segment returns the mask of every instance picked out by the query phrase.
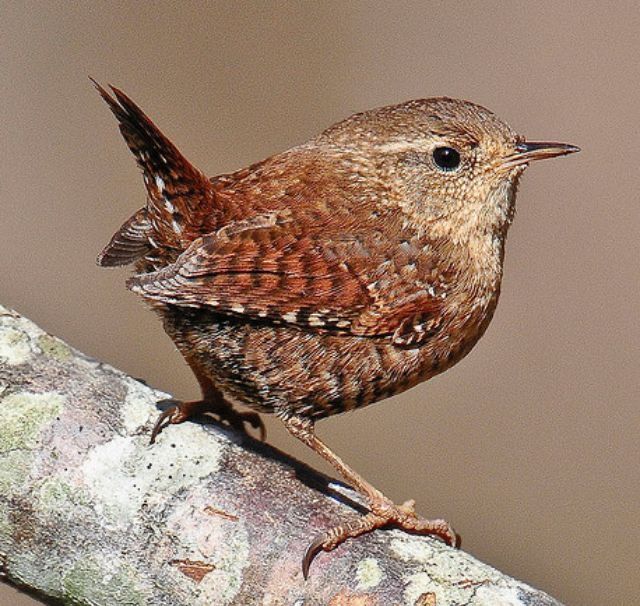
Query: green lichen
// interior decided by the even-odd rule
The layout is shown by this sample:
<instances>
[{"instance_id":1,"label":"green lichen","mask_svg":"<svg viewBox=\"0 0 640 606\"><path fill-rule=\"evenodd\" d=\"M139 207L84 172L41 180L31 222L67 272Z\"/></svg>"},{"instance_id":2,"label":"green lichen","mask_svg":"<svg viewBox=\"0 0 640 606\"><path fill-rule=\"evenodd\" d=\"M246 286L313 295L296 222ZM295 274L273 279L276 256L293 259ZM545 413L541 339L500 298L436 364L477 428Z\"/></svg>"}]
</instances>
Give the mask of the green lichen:
<instances>
[{"instance_id":1,"label":"green lichen","mask_svg":"<svg viewBox=\"0 0 640 606\"><path fill-rule=\"evenodd\" d=\"M70 348L65 343L50 335L45 334L38 338L37 342L44 355L53 358L58 361L63 362L70 358L72 353Z\"/></svg>"},{"instance_id":2,"label":"green lichen","mask_svg":"<svg viewBox=\"0 0 640 606\"><path fill-rule=\"evenodd\" d=\"M243 523L237 523L234 527L235 532L227 534L227 539L229 548L216 563L218 571L224 575L225 584L222 598L225 604L230 604L240 589L242 582L244 569L249 565L249 536Z\"/></svg>"},{"instance_id":3,"label":"green lichen","mask_svg":"<svg viewBox=\"0 0 640 606\"><path fill-rule=\"evenodd\" d=\"M41 550L39 545L29 541L16 541L16 537L22 532L17 524L13 526L13 534L9 535L11 543L7 551L10 555L10 565L8 569L8 577L19 585L36 589L41 595L56 598L61 597L61 579L60 570L64 569L65 563L60 554L55 549Z\"/></svg>"},{"instance_id":4,"label":"green lichen","mask_svg":"<svg viewBox=\"0 0 640 606\"><path fill-rule=\"evenodd\" d=\"M59 477L52 477L44 480L37 489L35 501L40 509L53 512L68 514L74 511L74 507L79 506L88 506L91 502L88 496L80 488L73 486Z\"/></svg>"},{"instance_id":5,"label":"green lichen","mask_svg":"<svg viewBox=\"0 0 640 606\"><path fill-rule=\"evenodd\" d=\"M27 392L8 395L0 401L0 453L6 453L14 450L35 448L39 434L44 426L52 421L63 410L65 399L61 394L53 392L38 394Z\"/></svg>"},{"instance_id":6,"label":"green lichen","mask_svg":"<svg viewBox=\"0 0 640 606\"><path fill-rule=\"evenodd\" d=\"M36 447L38 437L43 428L63 410L64 399L60 394L54 393L37 394L24 392L6 396L0 402L0 452L2 460L0 467L0 501L4 494L20 494L20 486L29 481L34 457L32 450ZM0 523L9 524L8 510L1 512Z\"/></svg>"},{"instance_id":7,"label":"green lichen","mask_svg":"<svg viewBox=\"0 0 640 606\"><path fill-rule=\"evenodd\" d=\"M2 465L0 465L0 495L9 494L15 494L18 486L23 484L28 479L29 473L33 459L32 453L25 450L15 450L2 454Z\"/></svg>"},{"instance_id":8,"label":"green lichen","mask_svg":"<svg viewBox=\"0 0 640 606\"><path fill-rule=\"evenodd\" d=\"M9 508L7 504L0 499L0 552L7 552L12 542L11 539L13 535L13 530L9 516Z\"/></svg>"},{"instance_id":9,"label":"green lichen","mask_svg":"<svg viewBox=\"0 0 640 606\"><path fill-rule=\"evenodd\" d=\"M81 606L100 604L116 604L120 606L142 606L148 602L144 595L136 574L135 568L127 562L114 558L101 558L93 557L80 560L73 565L64 576L62 583L64 590L65 603Z\"/></svg>"},{"instance_id":10,"label":"green lichen","mask_svg":"<svg viewBox=\"0 0 640 606\"><path fill-rule=\"evenodd\" d=\"M249 541L247 531L243 523L235 523L232 531L225 535L226 548L217 561L214 573L204 580L200 587L202 601L201 604L211 604L211 600L207 599L212 592L217 598L217 603L224 605L231 604L240 589L243 579L243 573L249 562ZM210 583L217 585L214 591Z\"/></svg>"},{"instance_id":11,"label":"green lichen","mask_svg":"<svg viewBox=\"0 0 640 606\"><path fill-rule=\"evenodd\" d=\"M177 553L180 558L203 561L215 566L197 585L174 566L171 572L171 584L177 591L191 594L187 604L191 606L226 606L237 603L236 597L245 579L245 570L250 564L250 541L248 531L244 520L230 521L205 513L205 507L210 504L210 496L200 483L186 500L177 502L164 521L164 533L168 536L175 536L180 538Z\"/></svg>"}]
</instances>

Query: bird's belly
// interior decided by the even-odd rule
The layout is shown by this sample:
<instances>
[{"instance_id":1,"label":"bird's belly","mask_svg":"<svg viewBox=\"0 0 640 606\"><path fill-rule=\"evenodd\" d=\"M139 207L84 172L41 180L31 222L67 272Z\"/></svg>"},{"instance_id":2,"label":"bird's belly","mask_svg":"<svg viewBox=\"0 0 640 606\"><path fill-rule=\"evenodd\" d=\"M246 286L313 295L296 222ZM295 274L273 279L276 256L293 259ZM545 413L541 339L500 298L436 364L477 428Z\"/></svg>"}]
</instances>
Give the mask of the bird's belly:
<instances>
[{"instance_id":1,"label":"bird's belly","mask_svg":"<svg viewBox=\"0 0 640 606\"><path fill-rule=\"evenodd\" d=\"M465 354L473 344L451 344L447 338L413 350L398 348L386 340L305 331L286 326L275 327L256 323L243 323L207 311L166 308L161 312L166 330L190 364L213 381L226 396L260 411L286 416L294 414L317 419L361 407L401 392L447 369Z\"/></svg>"}]
</instances>

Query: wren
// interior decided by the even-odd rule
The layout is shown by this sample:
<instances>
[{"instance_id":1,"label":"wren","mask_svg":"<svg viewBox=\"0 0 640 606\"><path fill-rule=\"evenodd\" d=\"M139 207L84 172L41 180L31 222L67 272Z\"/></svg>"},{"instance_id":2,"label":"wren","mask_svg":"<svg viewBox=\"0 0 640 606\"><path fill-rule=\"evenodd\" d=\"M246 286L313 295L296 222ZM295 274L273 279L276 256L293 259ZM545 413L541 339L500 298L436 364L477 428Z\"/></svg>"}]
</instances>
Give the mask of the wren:
<instances>
[{"instance_id":1,"label":"wren","mask_svg":"<svg viewBox=\"0 0 640 606\"><path fill-rule=\"evenodd\" d=\"M448 369L464 357L484 333L496 308L502 279L505 238L514 215L516 191L520 177L531 161L578 152L578 147L560 143L526 141L490 111L471 102L444 97L415 100L358 113L334 125L307 142L235 172L210 178L191 164L127 95L112 86L113 95L94 83L118 120L120 129L142 172L147 193L147 204L124 223L98 257L101 266L135 265L135 275L127 281L128 288L142 296L161 317L165 329L194 372L202 391L202 400L182 402L162 413L152 433L152 442L167 423L179 423L200 412L212 412L234 427L262 427L258 412L275 414L293 435L333 465L342 477L367 499L369 513L334 526L312 541L302 561L305 578L314 555L332 549L345 540L384 526L394 526L413 533L432 534L453 545L459 539L446 521L418 517L412 500L397 506L340 459L314 434L315 421L364 406L408 389ZM246 404L252 412L236 412L230 402Z\"/></svg>"}]
</instances>

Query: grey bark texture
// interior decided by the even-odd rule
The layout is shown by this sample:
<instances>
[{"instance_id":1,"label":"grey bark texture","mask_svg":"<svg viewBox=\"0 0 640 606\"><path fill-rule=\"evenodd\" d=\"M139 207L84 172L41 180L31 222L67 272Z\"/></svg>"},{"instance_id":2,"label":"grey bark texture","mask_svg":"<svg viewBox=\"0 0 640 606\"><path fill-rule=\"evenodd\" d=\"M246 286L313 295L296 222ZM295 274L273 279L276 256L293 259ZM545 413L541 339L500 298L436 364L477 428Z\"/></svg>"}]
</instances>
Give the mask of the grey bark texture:
<instances>
[{"instance_id":1,"label":"grey bark texture","mask_svg":"<svg viewBox=\"0 0 640 606\"><path fill-rule=\"evenodd\" d=\"M308 582L303 579L300 561L310 540L341 517L358 514L355 493L264 444L215 424L190 422L164 430L155 445L149 446L149 431L157 414L156 401L169 397L108 366L85 356L17 314L0 306L0 573L5 581L28 589L45 602L104 606L329 605L333 606L558 605L556 600L434 539L412 536L397 530L377 531L315 558Z\"/></svg>"}]
</instances>

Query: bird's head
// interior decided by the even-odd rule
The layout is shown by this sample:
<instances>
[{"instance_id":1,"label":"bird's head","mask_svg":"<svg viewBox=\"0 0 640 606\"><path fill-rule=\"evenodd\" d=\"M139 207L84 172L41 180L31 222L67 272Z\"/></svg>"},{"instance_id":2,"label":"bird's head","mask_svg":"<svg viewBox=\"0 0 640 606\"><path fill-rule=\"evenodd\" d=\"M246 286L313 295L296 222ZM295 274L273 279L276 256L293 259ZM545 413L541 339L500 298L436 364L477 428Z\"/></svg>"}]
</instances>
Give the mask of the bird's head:
<instances>
[{"instance_id":1,"label":"bird's head","mask_svg":"<svg viewBox=\"0 0 640 606\"><path fill-rule=\"evenodd\" d=\"M520 176L531 161L564 155L579 151L577 147L568 144L545 142L528 142L488 109L467 101L440 97L410 101L357 114L326 130L320 137L325 142L350 152L357 172L367 165L367 181L374 183L390 203L396 204L415 221L437 231L448 230L461 237L466 233L479 232L505 233L514 215L516 187Z\"/></svg>"}]
</instances>

